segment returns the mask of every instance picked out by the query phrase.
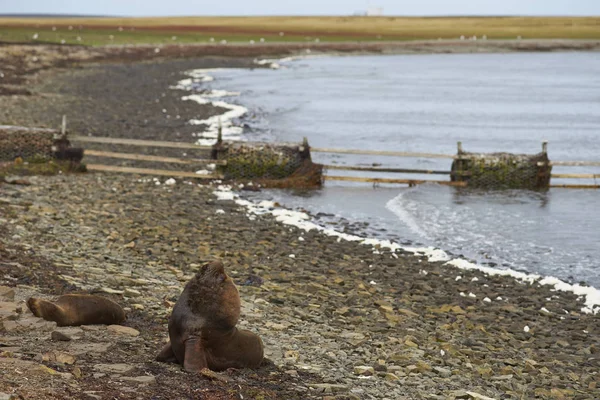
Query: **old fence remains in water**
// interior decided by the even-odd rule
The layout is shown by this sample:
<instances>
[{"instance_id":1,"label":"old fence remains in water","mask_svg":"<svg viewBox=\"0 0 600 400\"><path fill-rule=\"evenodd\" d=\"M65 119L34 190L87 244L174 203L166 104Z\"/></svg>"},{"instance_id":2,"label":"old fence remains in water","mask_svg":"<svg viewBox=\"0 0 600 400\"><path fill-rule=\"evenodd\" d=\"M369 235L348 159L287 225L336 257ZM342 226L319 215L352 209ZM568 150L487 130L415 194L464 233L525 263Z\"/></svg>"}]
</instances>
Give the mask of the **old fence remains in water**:
<instances>
[{"instance_id":1,"label":"old fence remains in water","mask_svg":"<svg viewBox=\"0 0 600 400\"><path fill-rule=\"evenodd\" d=\"M306 139L301 144L277 143L233 142L220 141L214 146L201 146L189 143L103 137L67 136L64 121L62 130L5 126L0 126L0 177L3 166L20 158L26 162L38 162L54 158L79 162L83 154L83 149L70 147L70 142L150 148L197 150L203 153L204 158L197 158L192 155L184 157L172 157L144 154L140 152L120 152L91 149L85 150L85 155L97 158L180 165L190 169L199 166L213 166L213 172L200 174L194 171L97 164L87 164L87 170L132 173L185 178L234 180L242 182L252 181L271 187L318 187L325 181L341 181L364 182L375 184L402 184L415 185L425 183L434 183L459 187L470 187L490 189L545 189L553 187L598 189L599 184L551 184L551 178L572 179L600 179L600 174L551 174L552 166L577 166L600 167L600 161L552 161L548 158L546 141L542 146L542 152L533 155L502 153L471 153L463 151L460 141L456 155L429 153L321 148L310 147ZM366 155L389 157L430 158L445 158L453 161L450 170L428 170L424 169L341 165L324 165L312 163L311 152ZM447 175L451 179L445 180L374 177L367 176L331 175L330 171L356 171L361 173L439 175Z\"/></svg>"}]
</instances>

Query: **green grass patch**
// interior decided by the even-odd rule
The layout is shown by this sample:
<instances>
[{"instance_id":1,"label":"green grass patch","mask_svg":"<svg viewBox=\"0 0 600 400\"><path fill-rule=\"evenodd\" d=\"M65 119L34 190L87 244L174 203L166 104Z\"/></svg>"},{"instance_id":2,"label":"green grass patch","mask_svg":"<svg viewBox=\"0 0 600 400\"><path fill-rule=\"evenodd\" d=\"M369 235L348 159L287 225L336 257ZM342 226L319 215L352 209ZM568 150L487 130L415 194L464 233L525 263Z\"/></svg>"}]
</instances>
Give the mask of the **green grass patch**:
<instances>
[{"instance_id":1,"label":"green grass patch","mask_svg":"<svg viewBox=\"0 0 600 400\"><path fill-rule=\"evenodd\" d=\"M220 43L223 39L230 43L261 43L261 38L268 42L347 42L452 39L484 36L488 39L515 39L519 37L526 39L600 39L600 17L449 17L445 18L371 17L181 17L177 18L77 18L73 19L47 18L32 19L0 18L0 42L35 42L77 44L95 46L116 44Z\"/></svg>"}]
</instances>

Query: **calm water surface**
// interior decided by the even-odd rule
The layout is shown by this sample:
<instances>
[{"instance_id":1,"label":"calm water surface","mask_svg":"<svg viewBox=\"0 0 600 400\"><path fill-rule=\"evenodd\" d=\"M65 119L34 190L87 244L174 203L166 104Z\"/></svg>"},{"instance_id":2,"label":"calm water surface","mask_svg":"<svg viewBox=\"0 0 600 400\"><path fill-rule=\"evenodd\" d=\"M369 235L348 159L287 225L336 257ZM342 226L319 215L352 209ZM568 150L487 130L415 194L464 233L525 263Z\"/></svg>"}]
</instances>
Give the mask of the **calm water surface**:
<instances>
[{"instance_id":1,"label":"calm water surface","mask_svg":"<svg viewBox=\"0 0 600 400\"><path fill-rule=\"evenodd\" d=\"M519 54L429 55L336 57L306 59L288 63L281 70L223 70L210 73L216 78L208 87L241 92L241 96L225 100L247 106L251 112L241 121L247 125L245 136L248 140L288 141L298 142L306 136L311 146L455 154L457 141L462 141L465 151L539 153L542 140L548 140L550 160L600 160L600 53ZM314 213L330 213L348 220L369 222L366 234L394 238L399 241L437 246L451 253L493 265L560 277L569 281L584 281L600 288L600 191L553 189L545 193L524 191L492 192L469 191L435 185L426 185L412 188L328 182L325 189L301 195L278 191L264 192L259 196L272 198L291 208L302 207ZM315 161L329 164L368 165L378 163L388 166L449 170L451 160L442 159L346 156L314 152ZM553 172L600 173L600 167L555 167ZM448 179L444 176L424 176L425 179ZM595 183L591 179L577 183Z\"/></svg>"}]
</instances>

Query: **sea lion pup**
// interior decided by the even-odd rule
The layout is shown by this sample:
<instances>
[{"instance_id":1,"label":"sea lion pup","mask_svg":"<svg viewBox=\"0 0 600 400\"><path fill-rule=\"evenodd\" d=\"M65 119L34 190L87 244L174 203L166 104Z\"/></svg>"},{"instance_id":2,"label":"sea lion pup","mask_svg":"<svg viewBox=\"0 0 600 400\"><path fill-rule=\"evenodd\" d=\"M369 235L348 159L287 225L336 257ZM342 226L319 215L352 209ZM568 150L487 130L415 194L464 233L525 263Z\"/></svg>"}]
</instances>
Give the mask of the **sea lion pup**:
<instances>
[{"instance_id":1,"label":"sea lion pup","mask_svg":"<svg viewBox=\"0 0 600 400\"><path fill-rule=\"evenodd\" d=\"M125 313L121 306L111 300L97 295L77 294L67 294L60 297L54 302L32 297L28 299L27 304L29 308L36 317L40 317L46 320L55 321L58 326L72 326L102 324L118 324L125 321L126 317Z\"/></svg>"},{"instance_id":2,"label":"sea lion pup","mask_svg":"<svg viewBox=\"0 0 600 400\"><path fill-rule=\"evenodd\" d=\"M235 326L240 316L240 298L237 288L229 276L225 273L223 265L220 261L214 261L202 266L201 270L187 284L175 305L168 323L170 343L166 344L157 357L158 361L180 363L187 372L198 372L205 367L217 372L230 368L257 368L263 359L263 344L259 336L249 331L237 329Z\"/></svg>"}]
</instances>

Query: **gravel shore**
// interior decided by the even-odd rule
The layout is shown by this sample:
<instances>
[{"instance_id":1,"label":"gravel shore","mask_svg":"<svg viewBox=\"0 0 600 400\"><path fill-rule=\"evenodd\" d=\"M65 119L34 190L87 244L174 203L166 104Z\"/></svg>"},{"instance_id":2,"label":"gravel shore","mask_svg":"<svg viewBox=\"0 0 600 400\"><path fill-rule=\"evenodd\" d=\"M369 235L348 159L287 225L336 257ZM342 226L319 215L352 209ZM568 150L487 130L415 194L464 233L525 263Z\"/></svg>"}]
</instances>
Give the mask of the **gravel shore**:
<instances>
[{"instance_id":1,"label":"gravel shore","mask_svg":"<svg viewBox=\"0 0 600 400\"><path fill-rule=\"evenodd\" d=\"M172 398L225 399L597 399L600 388L600 316L581 313L583 303L577 296L534 283L530 284L428 261L425 257L346 241L280 223L271 214L255 215L231 200L218 200L213 193L217 186L177 180L173 185L137 175L85 174L27 178L32 185L0 185L0 398L56 399L168 399ZM68 111L70 132L120 137L190 141L188 119L210 117L220 110L180 101L181 92L170 90L185 69L224 66L250 67L253 60L222 57L94 66L41 75L29 95L0 96L1 123L57 127L61 115ZM177 366L153 361L167 337L166 320L183 286L203 261L220 258L239 288L243 306L240 326L262 336L268 360L256 371L229 371L211 376L186 374ZM70 292L101 293L127 307L128 319L123 326L63 328L33 317L22 302L32 295L47 297Z\"/></svg>"}]
</instances>

